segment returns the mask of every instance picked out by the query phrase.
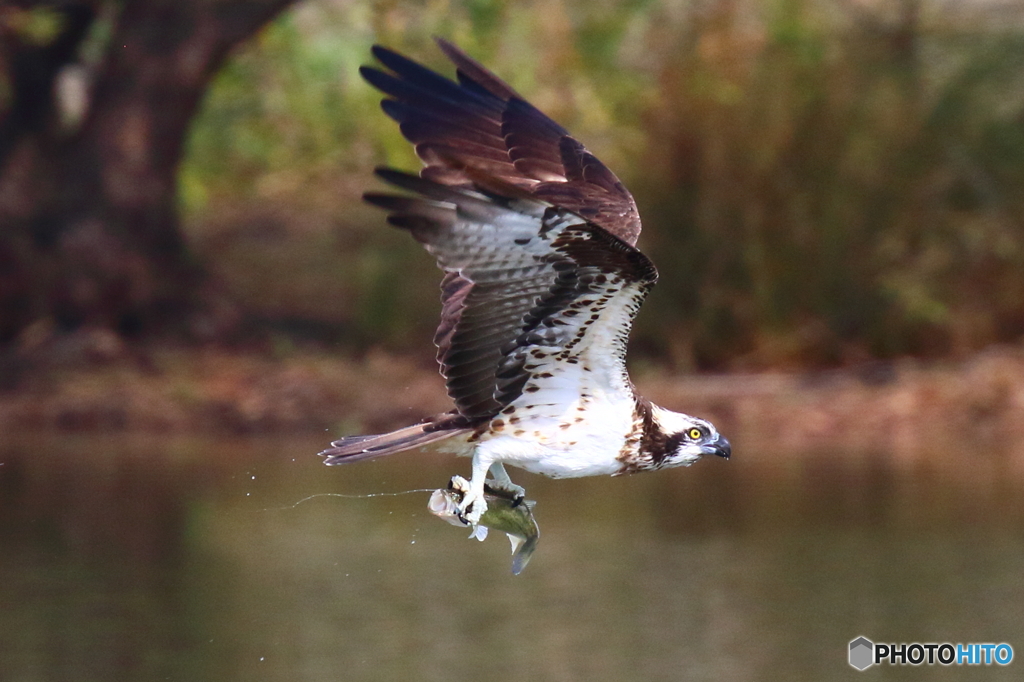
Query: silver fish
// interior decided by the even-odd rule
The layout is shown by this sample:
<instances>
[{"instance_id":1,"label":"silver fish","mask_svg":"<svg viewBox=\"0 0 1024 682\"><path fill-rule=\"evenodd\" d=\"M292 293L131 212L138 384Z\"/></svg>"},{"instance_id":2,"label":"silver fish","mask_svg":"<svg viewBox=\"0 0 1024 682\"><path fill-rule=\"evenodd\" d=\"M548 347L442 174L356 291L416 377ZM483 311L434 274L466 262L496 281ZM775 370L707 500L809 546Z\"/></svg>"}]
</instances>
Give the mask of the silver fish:
<instances>
[{"instance_id":1,"label":"silver fish","mask_svg":"<svg viewBox=\"0 0 1024 682\"><path fill-rule=\"evenodd\" d=\"M536 549L540 533L532 512L535 502L519 498L510 491L485 485L485 497L487 508L480 521L473 529L470 537L483 541L487 535L488 528L506 533L512 545L512 571L514 575L520 574ZM468 481L460 476L453 476L447 488L434 490L428 503L428 511L453 525L466 528L470 525L458 516L458 507L469 487Z\"/></svg>"}]
</instances>

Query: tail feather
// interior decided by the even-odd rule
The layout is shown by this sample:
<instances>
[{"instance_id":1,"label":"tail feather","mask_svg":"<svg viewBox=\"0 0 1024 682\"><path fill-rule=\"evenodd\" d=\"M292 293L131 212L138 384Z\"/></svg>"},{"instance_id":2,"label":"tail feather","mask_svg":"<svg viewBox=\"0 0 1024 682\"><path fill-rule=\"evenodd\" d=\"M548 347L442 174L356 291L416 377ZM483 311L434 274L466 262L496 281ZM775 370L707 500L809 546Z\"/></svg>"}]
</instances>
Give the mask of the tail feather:
<instances>
[{"instance_id":1,"label":"tail feather","mask_svg":"<svg viewBox=\"0 0 1024 682\"><path fill-rule=\"evenodd\" d=\"M466 429L438 429L435 424L424 423L414 425L383 434L373 435L347 436L331 443L332 447L318 453L325 458L324 463L328 465L346 464L397 453L427 445L450 437Z\"/></svg>"}]
</instances>

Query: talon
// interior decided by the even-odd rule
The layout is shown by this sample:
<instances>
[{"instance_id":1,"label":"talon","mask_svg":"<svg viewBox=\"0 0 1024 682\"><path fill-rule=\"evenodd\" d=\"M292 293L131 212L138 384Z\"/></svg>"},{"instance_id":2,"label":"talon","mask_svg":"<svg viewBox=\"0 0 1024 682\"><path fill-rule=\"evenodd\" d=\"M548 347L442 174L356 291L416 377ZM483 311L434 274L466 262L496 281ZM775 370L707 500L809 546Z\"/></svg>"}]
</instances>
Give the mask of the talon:
<instances>
[{"instance_id":1,"label":"talon","mask_svg":"<svg viewBox=\"0 0 1024 682\"><path fill-rule=\"evenodd\" d=\"M469 491L470 487L469 481L468 481L463 477L459 475L453 475L449 481L447 487L449 490L461 492L465 495Z\"/></svg>"},{"instance_id":2,"label":"talon","mask_svg":"<svg viewBox=\"0 0 1024 682\"><path fill-rule=\"evenodd\" d=\"M487 508L486 502L482 498L468 499L471 495L467 495L464 499L457 512L460 520L469 525L478 526L481 519Z\"/></svg>"},{"instance_id":3,"label":"talon","mask_svg":"<svg viewBox=\"0 0 1024 682\"><path fill-rule=\"evenodd\" d=\"M493 495L503 497L511 501L513 507L518 506L525 498L525 488L515 484L510 481L504 482L489 479L485 484L485 492L489 493Z\"/></svg>"}]
</instances>

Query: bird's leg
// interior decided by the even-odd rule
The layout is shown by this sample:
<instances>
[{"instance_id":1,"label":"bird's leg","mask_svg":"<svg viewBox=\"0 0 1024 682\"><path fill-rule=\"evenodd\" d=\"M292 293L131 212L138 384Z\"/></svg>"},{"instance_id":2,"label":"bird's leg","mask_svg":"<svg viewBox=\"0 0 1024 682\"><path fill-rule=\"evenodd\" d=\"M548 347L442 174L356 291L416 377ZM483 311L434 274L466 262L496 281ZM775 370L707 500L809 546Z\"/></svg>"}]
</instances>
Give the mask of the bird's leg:
<instances>
[{"instance_id":1,"label":"bird's leg","mask_svg":"<svg viewBox=\"0 0 1024 682\"><path fill-rule=\"evenodd\" d=\"M489 472L492 478L486 481L487 486L491 487L493 490L508 493L514 501L514 505L520 503L525 497L525 489L522 487L512 482L501 462L494 462L489 468Z\"/></svg>"},{"instance_id":2,"label":"bird's leg","mask_svg":"<svg viewBox=\"0 0 1024 682\"><path fill-rule=\"evenodd\" d=\"M484 456L478 451L473 454L472 465L472 475L468 487L456 511L459 517L466 523L476 527L488 507L484 497L484 488L487 471L493 462L492 458Z\"/></svg>"},{"instance_id":3,"label":"bird's leg","mask_svg":"<svg viewBox=\"0 0 1024 682\"><path fill-rule=\"evenodd\" d=\"M464 499L470 488L470 482L458 474L451 477L447 488L460 494L460 503ZM469 538L481 541L485 540L488 534L488 527L481 525L473 525ZM471 525L462 517L461 504L457 504L454 509L459 523L449 518L444 518L454 525ZM432 507L430 511L434 511Z\"/></svg>"}]
</instances>

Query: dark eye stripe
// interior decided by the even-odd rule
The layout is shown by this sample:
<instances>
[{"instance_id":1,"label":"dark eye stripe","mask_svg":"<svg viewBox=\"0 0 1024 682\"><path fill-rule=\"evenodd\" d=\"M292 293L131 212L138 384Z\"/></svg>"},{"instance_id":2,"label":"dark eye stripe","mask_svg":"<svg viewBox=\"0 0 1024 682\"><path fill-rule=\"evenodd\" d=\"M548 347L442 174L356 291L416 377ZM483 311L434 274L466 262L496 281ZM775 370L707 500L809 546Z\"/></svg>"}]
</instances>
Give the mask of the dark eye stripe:
<instances>
[{"instance_id":1,"label":"dark eye stripe","mask_svg":"<svg viewBox=\"0 0 1024 682\"><path fill-rule=\"evenodd\" d=\"M665 448L666 452L672 452L685 442L691 441L694 442L699 441L707 437L708 432L705 428L693 426L682 432L674 434L668 438L665 444Z\"/></svg>"},{"instance_id":2,"label":"dark eye stripe","mask_svg":"<svg viewBox=\"0 0 1024 682\"><path fill-rule=\"evenodd\" d=\"M671 453L675 451L682 443L686 438L686 434L682 433L678 433L671 436L667 439L665 448L666 452Z\"/></svg>"}]
</instances>

